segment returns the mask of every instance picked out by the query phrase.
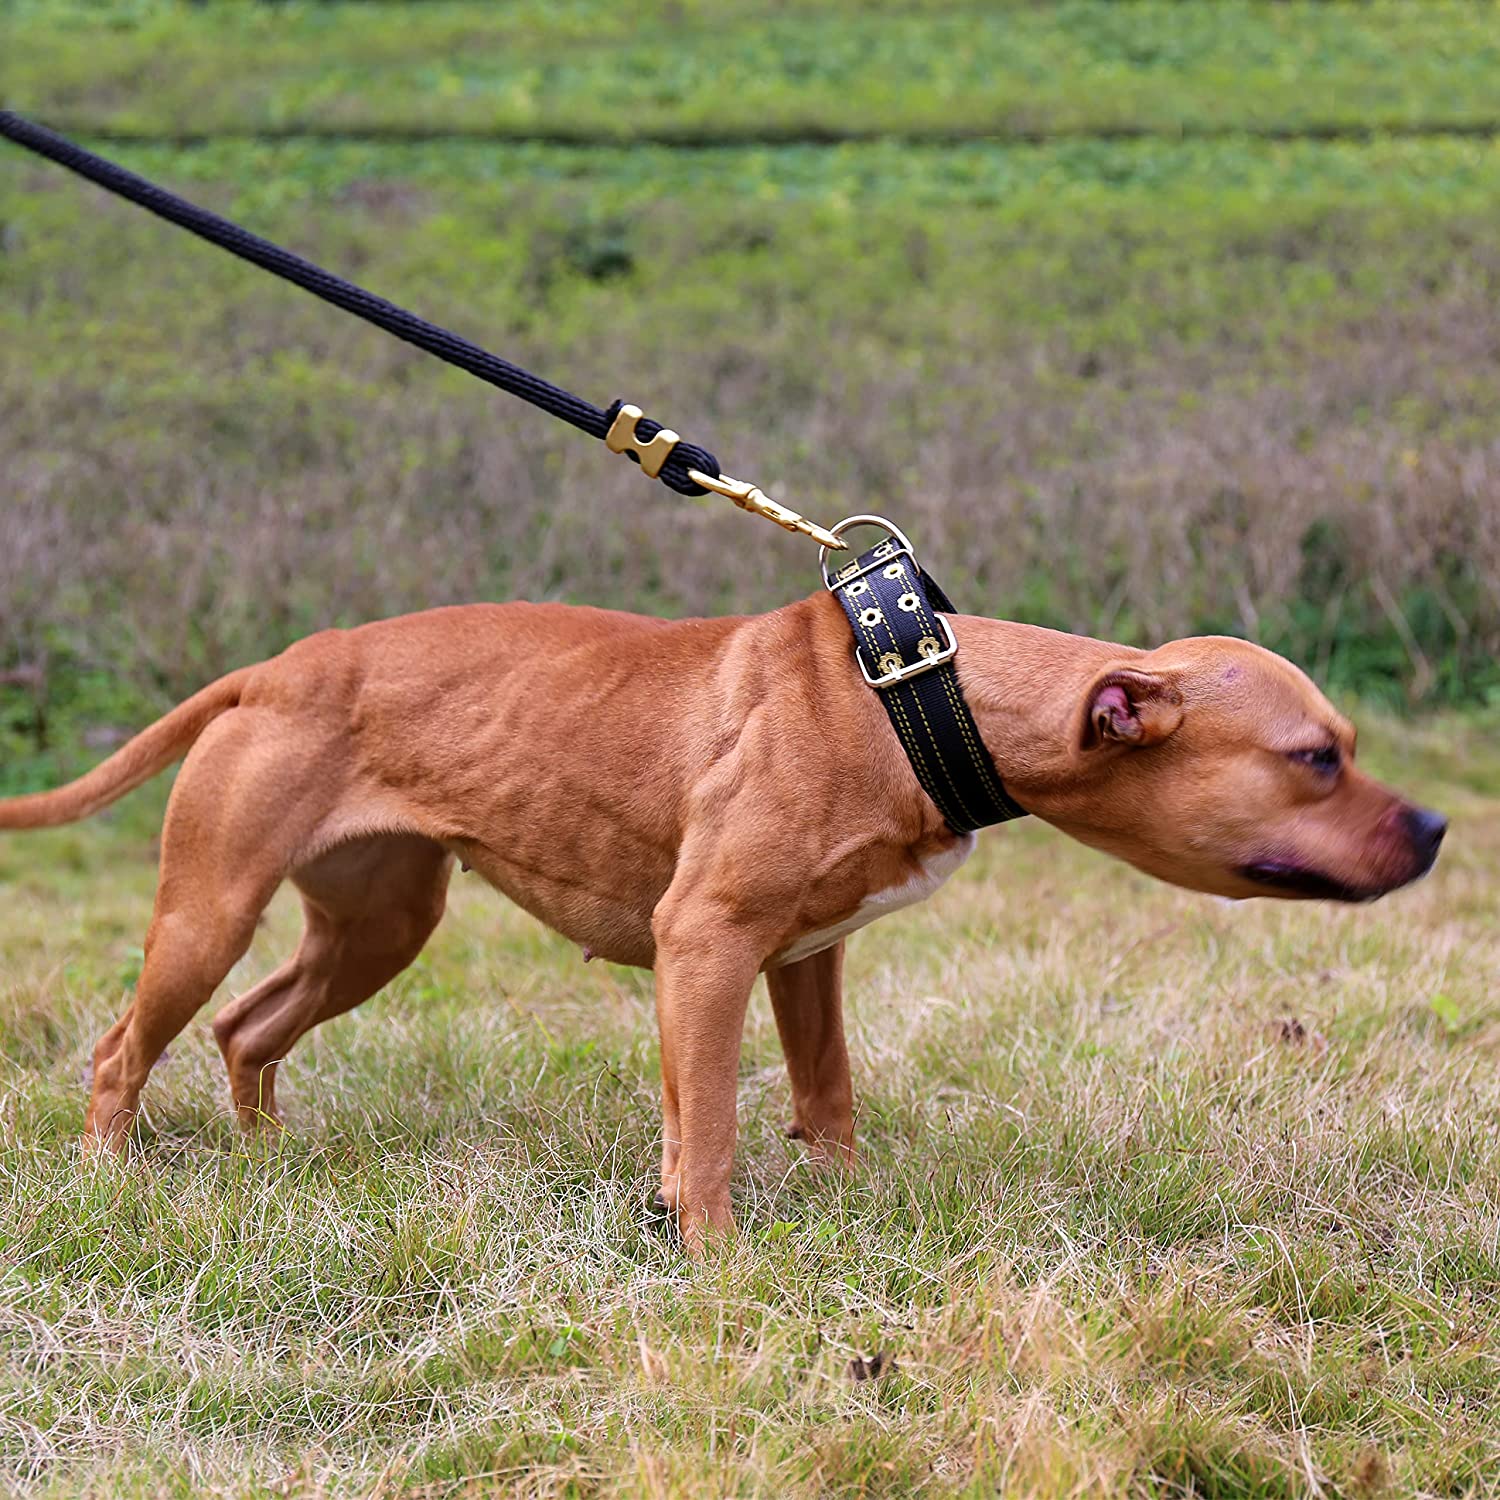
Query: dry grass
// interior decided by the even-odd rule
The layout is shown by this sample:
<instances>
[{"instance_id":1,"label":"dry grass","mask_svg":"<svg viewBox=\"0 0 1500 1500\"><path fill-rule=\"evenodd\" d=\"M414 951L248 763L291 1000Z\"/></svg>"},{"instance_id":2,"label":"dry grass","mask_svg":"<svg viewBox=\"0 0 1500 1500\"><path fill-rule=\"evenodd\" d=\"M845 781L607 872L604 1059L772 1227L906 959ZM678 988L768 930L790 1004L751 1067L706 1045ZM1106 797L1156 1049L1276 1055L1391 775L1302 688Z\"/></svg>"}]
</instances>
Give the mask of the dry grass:
<instances>
[{"instance_id":1,"label":"dry grass","mask_svg":"<svg viewBox=\"0 0 1500 1500\"><path fill-rule=\"evenodd\" d=\"M1366 733L1367 758L1453 815L1450 847L1433 879L1370 910L1218 903L1168 891L1027 824L988 836L981 855L939 898L854 940L849 988L866 1165L853 1183L822 1180L780 1134L788 1102L768 1008L754 1006L742 1070L741 1243L721 1259L689 1267L644 1219L654 1150L656 1066L648 977L591 963L467 880L427 955L388 994L304 1044L286 1073L291 1133L270 1152L237 1141L206 1024L183 1036L153 1081L140 1151L124 1168L82 1168L73 1150L89 1050L132 976L153 877L150 805L101 825L0 843L0 1470L17 1493L54 1495L873 1494L1488 1494L1500 1459L1497 1172L1500 778L1492 727L1445 722ZM291 903L279 904L229 987L240 989L274 964L295 938ZM856 1381L850 1362L884 1353L880 1376Z\"/></svg>"}]
</instances>

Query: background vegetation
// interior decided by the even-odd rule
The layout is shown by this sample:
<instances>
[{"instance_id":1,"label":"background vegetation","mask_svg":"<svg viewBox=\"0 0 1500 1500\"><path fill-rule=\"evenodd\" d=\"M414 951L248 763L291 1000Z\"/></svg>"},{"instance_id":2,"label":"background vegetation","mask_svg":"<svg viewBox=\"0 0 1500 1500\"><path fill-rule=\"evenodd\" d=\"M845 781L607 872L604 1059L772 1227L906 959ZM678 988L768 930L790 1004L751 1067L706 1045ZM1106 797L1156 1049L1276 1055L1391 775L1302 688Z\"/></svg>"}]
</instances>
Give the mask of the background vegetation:
<instances>
[{"instance_id":1,"label":"background vegetation","mask_svg":"<svg viewBox=\"0 0 1500 1500\"><path fill-rule=\"evenodd\" d=\"M88 827L0 843L0 1487L58 1496L485 1493L1221 1495L1490 1494L1500 1462L1495 977L1500 834L1500 248L1500 11L1486 0L1352 3L601 0L303 3L0 0L0 98L601 402L624 395L820 520L871 507L901 519L964 606L1141 643L1200 629L1245 634L1287 652L1360 709L1362 758L1455 820L1435 879L1371 911L1215 905L1157 887L1027 823L1003 831L936 901L852 945L850 1003L867 1170L852 1184L819 1182L780 1134L787 1103L768 1007L756 1001L744 1059L739 1249L720 1264L687 1269L642 1218L653 1166L657 1066L648 977L593 964L465 881L429 953L382 998L303 1045L286 1075L292 1132L270 1152L237 1141L206 1027L183 1036L151 1085L140 1156L126 1173L81 1174L72 1155L92 1044L134 985L153 878L160 787ZM810 549L718 503L680 501L575 434L9 147L0 150L0 791L49 784L206 679L314 629L465 598L554 597L673 612L768 608L814 586ZM280 902L229 987L251 984L296 941L293 903Z\"/></svg>"},{"instance_id":2,"label":"background vegetation","mask_svg":"<svg viewBox=\"0 0 1500 1500\"><path fill-rule=\"evenodd\" d=\"M1500 27L1489 3L1446 4L646 5L12 3L0 65L4 98L595 399L628 396L811 514L888 509L918 533L935 569L966 606L1141 643L1196 630L1244 633L1291 654L1331 686L1405 704L1483 702L1500 690L1499 256L1492 231L1500 164L1490 131ZM574 434L39 162L0 155L0 419L6 545L0 551L0 658L9 786L59 774L79 721L137 719L221 671L322 626L474 597L561 597L675 612L769 607L811 586L807 550L719 505L677 501Z\"/></svg>"},{"instance_id":3,"label":"background vegetation","mask_svg":"<svg viewBox=\"0 0 1500 1500\"><path fill-rule=\"evenodd\" d=\"M1500 56L1491 5L1465 0L1378 0L1373 4L1279 3L1076 0L1034 5L1030 0L830 0L759 5L741 0L648 0L628 8L598 0L383 5L376 14L368 3L170 6L148 3L85 3L74 8L83 26L58 25L66 6L21 2L25 74L45 81L36 102L101 129L185 136L213 133L464 133L635 142L650 136L681 142L904 136L1174 134L1240 130L1275 135L1396 130L1490 132L1499 112L1493 83ZM108 49L99 48L99 22L112 27Z\"/></svg>"}]
</instances>

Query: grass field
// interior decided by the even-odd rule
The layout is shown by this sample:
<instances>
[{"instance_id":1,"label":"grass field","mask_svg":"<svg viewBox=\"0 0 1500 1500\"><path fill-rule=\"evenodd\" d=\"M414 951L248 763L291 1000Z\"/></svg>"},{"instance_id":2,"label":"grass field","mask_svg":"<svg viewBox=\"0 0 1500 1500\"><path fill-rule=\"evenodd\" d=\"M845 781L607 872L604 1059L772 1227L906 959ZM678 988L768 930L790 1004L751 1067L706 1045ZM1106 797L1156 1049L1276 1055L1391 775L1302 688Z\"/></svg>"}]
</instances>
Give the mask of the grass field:
<instances>
[{"instance_id":1,"label":"grass field","mask_svg":"<svg viewBox=\"0 0 1500 1500\"><path fill-rule=\"evenodd\" d=\"M1266 133L1491 130L1500 119L1493 83L1500 60L1500 32L1489 0L1342 0L1222 0L1184 5L1171 0L981 0L801 0L771 4L731 0L650 0L625 8L603 0L487 5L470 0L415 3L162 3L158 0L11 0L18 72L32 84L35 105L78 127L173 137L224 132L426 134L625 141L648 137L687 142L907 135L926 138L1249 131Z\"/></svg>"},{"instance_id":2,"label":"grass field","mask_svg":"<svg viewBox=\"0 0 1500 1500\"><path fill-rule=\"evenodd\" d=\"M305 1043L282 1072L290 1132L271 1147L238 1138L207 1024L191 1027L157 1070L132 1160L84 1168L76 1152L92 1044L129 997L151 901L160 786L81 829L0 839L0 1492L50 1497L603 1495L1476 1496L1500 1493L1500 1007L1500 250L1500 9L1489 0L506 0L0 0L0 99L599 402L630 398L817 520L876 508L904 523L961 607L1146 645L1195 630L1247 635L1294 657L1356 712L1363 760L1454 820L1435 877L1370 909L1220 904L1156 886L1027 822L997 832L939 897L854 939L848 985L864 1167L852 1181L819 1177L783 1134L789 1102L768 1005L755 1000L742 1064L736 1246L688 1266L644 1211L656 1168L658 1067L649 976L591 963L463 876L429 952L386 993ZM527 596L681 613L770 608L815 586L811 550L720 503L682 502L582 438L42 164L0 146L0 795L55 783L204 681L316 629L458 600ZM295 903L280 899L226 989L243 991L296 942Z\"/></svg>"},{"instance_id":3,"label":"grass field","mask_svg":"<svg viewBox=\"0 0 1500 1500\"><path fill-rule=\"evenodd\" d=\"M143 794L95 826L0 841L0 1470L16 1490L48 1496L360 1494L975 1494L1100 1495L1489 1494L1500 1462L1498 1159L1500 772L1494 724L1367 725L1362 759L1454 817L1435 877L1370 909L1223 904L1170 891L1026 823L995 834L940 897L853 940L849 1000L864 1166L852 1183L818 1177L782 1134L789 1102L768 1005L754 1001L741 1072L740 1244L721 1258L690 1267L645 1218L655 1167L657 1062L648 975L593 964L462 876L431 949L387 994L306 1042L283 1073L291 1132L271 1151L239 1142L207 1024L190 1027L152 1079L139 1153L124 1166L81 1167L75 1148L92 1042L125 1000L150 902L158 792ZM279 904L228 988L241 989L280 960L296 937L290 901ZM886 1372L860 1382L850 1364L879 1352Z\"/></svg>"}]
</instances>

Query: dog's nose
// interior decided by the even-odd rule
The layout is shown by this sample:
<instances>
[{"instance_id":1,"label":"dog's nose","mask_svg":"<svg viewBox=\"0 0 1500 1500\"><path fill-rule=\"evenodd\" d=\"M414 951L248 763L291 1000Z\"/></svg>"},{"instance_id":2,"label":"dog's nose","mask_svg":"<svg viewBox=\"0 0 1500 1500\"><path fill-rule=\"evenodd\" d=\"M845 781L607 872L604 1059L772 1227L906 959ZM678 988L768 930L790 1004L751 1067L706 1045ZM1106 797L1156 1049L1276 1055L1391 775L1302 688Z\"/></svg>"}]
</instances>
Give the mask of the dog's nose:
<instances>
[{"instance_id":1,"label":"dog's nose","mask_svg":"<svg viewBox=\"0 0 1500 1500\"><path fill-rule=\"evenodd\" d=\"M1415 849L1428 865L1434 861L1447 829L1447 819L1438 813L1426 809L1408 808L1404 816L1405 827Z\"/></svg>"}]
</instances>

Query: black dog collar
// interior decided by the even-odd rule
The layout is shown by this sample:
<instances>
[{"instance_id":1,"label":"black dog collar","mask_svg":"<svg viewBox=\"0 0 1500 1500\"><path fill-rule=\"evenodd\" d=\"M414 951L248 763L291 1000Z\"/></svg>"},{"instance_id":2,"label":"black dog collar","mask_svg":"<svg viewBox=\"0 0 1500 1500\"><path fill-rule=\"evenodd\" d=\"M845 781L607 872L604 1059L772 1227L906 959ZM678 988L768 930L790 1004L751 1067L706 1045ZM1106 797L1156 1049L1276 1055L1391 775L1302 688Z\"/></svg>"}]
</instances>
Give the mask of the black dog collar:
<instances>
[{"instance_id":1,"label":"black dog collar","mask_svg":"<svg viewBox=\"0 0 1500 1500\"><path fill-rule=\"evenodd\" d=\"M1027 815L1006 792L963 697L953 663L958 644L945 615L956 612L947 597L918 564L908 538L890 522L874 515L850 516L831 529L835 536L857 525L873 524L888 533L886 539L831 574L826 548L821 556L825 585L843 607L854 637L856 660L866 683L879 695L920 784L953 830L960 833Z\"/></svg>"}]
</instances>

